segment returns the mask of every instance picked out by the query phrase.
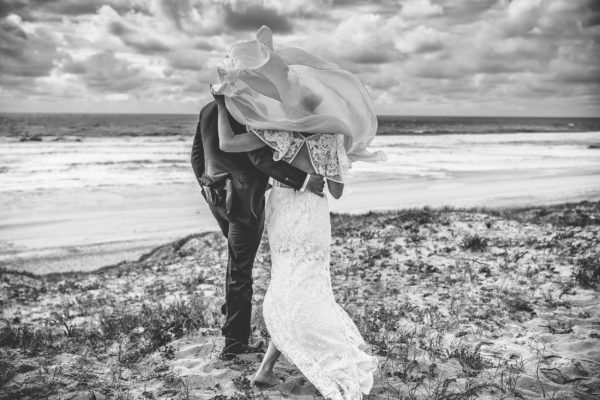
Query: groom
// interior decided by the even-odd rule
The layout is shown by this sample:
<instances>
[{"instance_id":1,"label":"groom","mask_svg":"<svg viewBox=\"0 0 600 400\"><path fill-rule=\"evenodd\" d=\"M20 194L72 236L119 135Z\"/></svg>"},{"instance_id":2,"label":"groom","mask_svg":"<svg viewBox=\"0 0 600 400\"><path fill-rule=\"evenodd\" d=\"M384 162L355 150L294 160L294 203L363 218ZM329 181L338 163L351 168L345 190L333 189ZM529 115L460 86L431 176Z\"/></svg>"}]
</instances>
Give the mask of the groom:
<instances>
[{"instance_id":1,"label":"groom","mask_svg":"<svg viewBox=\"0 0 600 400\"><path fill-rule=\"evenodd\" d=\"M267 146L249 153L229 153L219 150L218 127L217 123L218 109L216 104L213 100L201 110L192 149L191 159L193 170L202 190L203 195L228 242L228 262L226 274L226 296L221 311L225 316L225 322L222 328L222 333L225 337L225 345L220 356L225 359L231 359L237 354L258 351L263 343L248 344L250 333L250 322L252 306L252 268L264 228L265 193L269 176L297 190L307 190L323 196L324 179L319 175L308 174L282 161L274 161L271 149ZM246 127L237 122L230 114L229 119L235 134L246 133Z\"/></svg>"}]
</instances>

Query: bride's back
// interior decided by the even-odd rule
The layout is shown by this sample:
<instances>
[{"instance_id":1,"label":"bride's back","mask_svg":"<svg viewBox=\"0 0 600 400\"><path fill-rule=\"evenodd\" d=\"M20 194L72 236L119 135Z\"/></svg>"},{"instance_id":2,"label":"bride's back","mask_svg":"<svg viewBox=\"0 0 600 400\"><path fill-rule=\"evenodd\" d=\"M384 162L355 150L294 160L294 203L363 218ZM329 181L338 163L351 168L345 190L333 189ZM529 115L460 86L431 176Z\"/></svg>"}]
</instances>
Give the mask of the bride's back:
<instances>
[{"instance_id":1,"label":"bride's back","mask_svg":"<svg viewBox=\"0 0 600 400\"><path fill-rule=\"evenodd\" d=\"M339 135L314 133L315 134L290 131L248 128L247 131L256 135L270 147L274 149L274 159L282 160L303 171L310 174L318 174L324 176L327 180L329 191L336 199L342 195L343 185L340 161L338 152L340 151Z\"/></svg>"},{"instance_id":2,"label":"bride's back","mask_svg":"<svg viewBox=\"0 0 600 400\"><path fill-rule=\"evenodd\" d=\"M305 142L300 149L297 155L290 164L295 167L307 173L311 174L316 173L316 171L311 161L307 143ZM328 189L331 194L334 198L339 199L343 192L344 183L338 182L328 179L327 182Z\"/></svg>"},{"instance_id":3,"label":"bride's back","mask_svg":"<svg viewBox=\"0 0 600 400\"><path fill-rule=\"evenodd\" d=\"M316 172L311 162L310 156L306 142L305 142L300 149L296 157L292 160L291 165L307 173L312 174Z\"/></svg>"}]
</instances>

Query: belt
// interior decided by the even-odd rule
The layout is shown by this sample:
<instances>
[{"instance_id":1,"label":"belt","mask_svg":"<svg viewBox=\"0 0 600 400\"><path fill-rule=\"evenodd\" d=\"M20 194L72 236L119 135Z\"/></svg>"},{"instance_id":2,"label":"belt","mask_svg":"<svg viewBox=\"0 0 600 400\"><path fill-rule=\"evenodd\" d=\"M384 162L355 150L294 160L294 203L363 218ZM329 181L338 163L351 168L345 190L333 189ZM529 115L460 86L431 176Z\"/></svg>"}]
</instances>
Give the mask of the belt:
<instances>
[{"instance_id":1,"label":"belt","mask_svg":"<svg viewBox=\"0 0 600 400\"><path fill-rule=\"evenodd\" d=\"M273 180L273 186L284 188L288 188L293 189L295 188L291 186L280 182L274 179Z\"/></svg>"}]
</instances>

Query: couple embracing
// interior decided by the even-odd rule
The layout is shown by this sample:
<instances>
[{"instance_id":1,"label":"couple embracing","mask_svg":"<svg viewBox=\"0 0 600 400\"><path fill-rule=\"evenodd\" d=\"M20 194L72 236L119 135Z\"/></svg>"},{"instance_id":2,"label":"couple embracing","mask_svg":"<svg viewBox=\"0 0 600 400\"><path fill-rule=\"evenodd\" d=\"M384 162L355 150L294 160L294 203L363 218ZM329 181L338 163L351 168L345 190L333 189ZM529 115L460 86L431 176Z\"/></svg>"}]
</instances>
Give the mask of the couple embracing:
<instances>
[{"instance_id":1,"label":"couple embracing","mask_svg":"<svg viewBox=\"0 0 600 400\"><path fill-rule=\"evenodd\" d=\"M271 255L271 280L263 302L263 315L271 340L254 380L255 385L273 385L279 382L273 373L273 367L281 354L294 363L326 399L360 399L371 390L377 359L365 352L367 346L349 315L335 301L329 272L331 235L330 217L325 188L336 199L342 195L347 171L352 161L373 161L385 159L382 153L370 153L366 149L376 132L377 122L370 96L357 77L333 64L297 48L273 49L271 29L263 26L257 33L256 40L235 43L218 69L221 84L211 88L215 100L202 109L192 151L192 165L210 209L228 241L228 263L226 275L226 299L221 311L226 316L222 331L226 341L221 356L229 360L237 354L259 351L262 343L249 344L252 294L252 267L264 228L268 233ZM266 207L264 196L270 177L273 183Z\"/></svg>"}]
</instances>

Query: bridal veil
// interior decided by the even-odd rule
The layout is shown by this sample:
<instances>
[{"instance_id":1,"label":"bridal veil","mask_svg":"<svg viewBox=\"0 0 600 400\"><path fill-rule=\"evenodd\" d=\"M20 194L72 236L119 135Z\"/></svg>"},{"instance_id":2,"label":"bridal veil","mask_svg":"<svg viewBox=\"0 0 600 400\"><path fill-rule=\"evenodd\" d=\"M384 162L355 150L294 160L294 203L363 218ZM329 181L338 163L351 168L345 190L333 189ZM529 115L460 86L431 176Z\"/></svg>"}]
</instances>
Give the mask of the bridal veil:
<instances>
[{"instance_id":1,"label":"bridal veil","mask_svg":"<svg viewBox=\"0 0 600 400\"><path fill-rule=\"evenodd\" d=\"M256 129L276 129L301 132L342 134L344 138L344 147L351 161L377 161L386 159L382 152L370 153L367 148L377 132L377 121L371 97L358 77L334 64L311 54L299 48L273 48L272 31L264 25L257 32L255 40L238 42L231 47L228 55L218 67L221 84L217 91L224 95L227 109L238 122Z\"/></svg>"}]
</instances>

